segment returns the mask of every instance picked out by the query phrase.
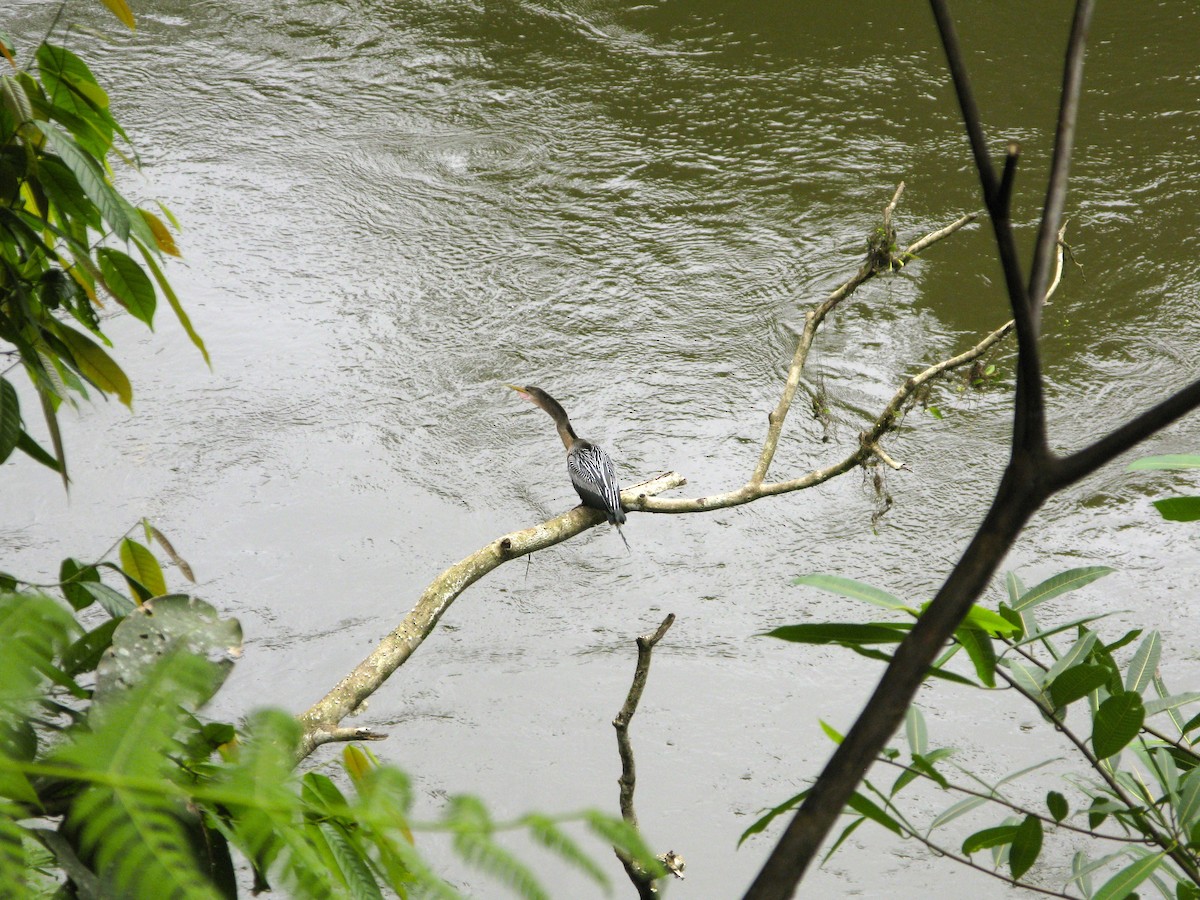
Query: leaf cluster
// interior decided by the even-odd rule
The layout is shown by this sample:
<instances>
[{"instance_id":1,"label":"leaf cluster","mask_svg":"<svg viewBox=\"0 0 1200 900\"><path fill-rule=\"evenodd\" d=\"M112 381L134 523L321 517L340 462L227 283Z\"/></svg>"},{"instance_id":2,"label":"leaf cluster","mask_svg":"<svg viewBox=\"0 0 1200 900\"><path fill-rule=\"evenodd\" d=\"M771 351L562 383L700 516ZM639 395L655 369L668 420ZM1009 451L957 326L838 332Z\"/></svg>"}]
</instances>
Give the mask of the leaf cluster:
<instances>
[{"instance_id":1,"label":"leaf cluster","mask_svg":"<svg viewBox=\"0 0 1200 900\"><path fill-rule=\"evenodd\" d=\"M867 780L847 805L852 819L828 853L832 854L864 821L871 820L901 837L917 839L934 851L980 869L971 856L986 850L1007 881L1021 885L1041 857L1046 833L1065 831L1086 835L1098 846L1114 843L1118 849L1092 856L1084 849L1075 854L1064 890L1108 900L1129 896L1147 881L1167 898L1200 898L1200 751L1200 713L1187 718L1181 710L1200 702L1200 692L1170 693L1158 669L1163 647L1159 633L1133 630L1108 643L1092 625L1103 616L1091 616L1051 626L1040 625L1036 611L1047 601L1090 584L1114 570L1100 565L1069 570L1027 589L1013 572L1006 577L1006 597L992 609L975 605L927 676L984 689L1006 688L1017 691L1073 743L1082 767L1064 774L1062 789L1047 792L1044 811L1021 805L1009 793L1007 785L1055 760L1047 760L992 783L956 762L954 747L931 748L919 708L909 708L906 729L908 760L896 749L885 750L880 762L902 770L889 790ZM890 661L886 646L900 642L923 610L879 589L847 578L817 574L795 581L878 606L902 617L900 621L809 623L779 627L769 635L797 643L840 645L869 658ZM923 827L911 821L896 804L899 793L918 780L961 797ZM957 851L939 844L933 832L985 804L1003 808L1003 821L964 836ZM775 818L801 804L807 790L766 812L743 834L743 840L766 829ZM1088 719L1082 728L1067 717L1076 709ZM951 664L961 654L969 658L970 672ZM1093 891L1092 876L1106 871L1106 881ZM843 737L823 722L825 733L837 743ZM1079 797L1073 809L1067 795Z\"/></svg>"},{"instance_id":2,"label":"leaf cluster","mask_svg":"<svg viewBox=\"0 0 1200 900\"><path fill-rule=\"evenodd\" d=\"M0 50L10 71L0 74L0 353L19 360L37 393L53 447L48 451L28 434L14 385L0 374L0 463L17 449L66 476L66 463L56 415L62 401L86 395L88 385L131 406L133 394L129 379L107 350L112 345L102 328L102 313L109 299L152 328L159 295L165 298L194 344L207 359L207 351L164 274L160 261L179 252L168 224L178 226L168 209L160 205L154 210L133 205L114 185L110 154L135 162L118 144L128 147L128 136L110 112L108 95L79 56L64 46L46 41L35 49L33 70L19 67L14 49L0 37Z\"/></svg>"},{"instance_id":3,"label":"leaf cluster","mask_svg":"<svg viewBox=\"0 0 1200 900\"><path fill-rule=\"evenodd\" d=\"M143 521L144 543L127 535L115 545L116 561L63 560L57 599L40 588L0 574L0 881L9 897L171 897L230 898L238 896L235 861L243 858L253 870L255 891L277 886L297 897L459 896L455 890L423 861L413 834L422 830L447 833L457 854L528 899L549 896L532 871L501 844L502 833L518 829L603 887L609 882L601 868L564 829L562 821L538 813L498 824L476 797L452 796L441 820L423 825L411 822L412 790L408 777L353 743L343 749L340 777L294 771L301 727L291 715L274 709L257 712L241 727L203 719L201 709L222 686L241 650L241 627L198 598L168 591L163 568L150 546L156 543L190 579L190 569L161 532ZM652 872L662 870L633 827L618 818L590 811L577 816L595 836ZM103 582L103 575L116 575L120 588Z\"/></svg>"}]
</instances>

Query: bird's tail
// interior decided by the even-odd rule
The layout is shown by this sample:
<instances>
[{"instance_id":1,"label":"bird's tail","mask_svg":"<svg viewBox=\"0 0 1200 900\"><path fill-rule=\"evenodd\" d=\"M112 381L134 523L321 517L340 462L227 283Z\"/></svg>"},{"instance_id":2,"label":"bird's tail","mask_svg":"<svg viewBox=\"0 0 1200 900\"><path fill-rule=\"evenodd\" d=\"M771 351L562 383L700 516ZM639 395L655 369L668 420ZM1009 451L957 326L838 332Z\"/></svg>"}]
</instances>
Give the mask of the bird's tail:
<instances>
[{"instance_id":1,"label":"bird's tail","mask_svg":"<svg viewBox=\"0 0 1200 900\"><path fill-rule=\"evenodd\" d=\"M631 555L631 549L629 544L623 533L621 526L614 523L614 526L625 545L627 550L627 553Z\"/></svg>"}]
</instances>

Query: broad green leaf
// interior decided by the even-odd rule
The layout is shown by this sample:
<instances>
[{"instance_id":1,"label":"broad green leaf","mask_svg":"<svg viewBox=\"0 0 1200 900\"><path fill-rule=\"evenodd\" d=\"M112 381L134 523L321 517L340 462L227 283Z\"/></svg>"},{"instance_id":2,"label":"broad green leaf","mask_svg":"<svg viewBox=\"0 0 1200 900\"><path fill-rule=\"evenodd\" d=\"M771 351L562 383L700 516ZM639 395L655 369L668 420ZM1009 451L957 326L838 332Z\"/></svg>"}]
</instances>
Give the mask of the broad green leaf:
<instances>
[{"instance_id":1,"label":"broad green leaf","mask_svg":"<svg viewBox=\"0 0 1200 900\"><path fill-rule=\"evenodd\" d=\"M83 673L93 671L99 663L105 651L110 647L113 633L121 619L110 618L101 625L81 637L64 652L62 662L64 672L73 677Z\"/></svg>"},{"instance_id":2,"label":"broad green leaf","mask_svg":"<svg viewBox=\"0 0 1200 900\"><path fill-rule=\"evenodd\" d=\"M62 160L75 176L87 196L97 207L105 220L119 239L128 240L131 225L115 191L105 180L94 157L79 147L70 136L55 123L38 121L36 125L45 137L51 148Z\"/></svg>"},{"instance_id":3,"label":"broad green leaf","mask_svg":"<svg viewBox=\"0 0 1200 900\"><path fill-rule=\"evenodd\" d=\"M853 599L862 600L888 609L913 611L902 600L876 587L844 577L816 573L795 578L792 584L813 586L823 590Z\"/></svg>"},{"instance_id":4,"label":"broad green leaf","mask_svg":"<svg viewBox=\"0 0 1200 900\"><path fill-rule=\"evenodd\" d=\"M1151 631L1143 640L1133 657L1127 670L1125 684L1126 690L1140 694L1144 693L1145 689L1152 681L1158 666L1161 653L1161 639L1157 631Z\"/></svg>"},{"instance_id":5,"label":"broad green leaf","mask_svg":"<svg viewBox=\"0 0 1200 900\"><path fill-rule=\"evenodd\" d=\"M1026 817L1016 829L1009 856L1010 871L1014 880L1018 880L1032 867L1041 851L1043 840L1043 830L1041 820L1031 815Z\"/></svg>"},{"instance_id":6,"label":"broad green leaf","mask_svg":"<svg viewBox=\"0 0 1200 900\"><path fill-rule=\"evenodd\" d=\"M100 582L100 575L94 566L81 564L72 558L66 558L60 565L59 576L60 586L64 596L76 611L84 609L96 600L83 586L84 582Z\"/></svg>"},{"instance_id":7,"label":"broad green leaf","mask_svg":"<svg viewBox=\"0 0 1200 900\"><path fill-rule=\"evenodd\" d=\"M59 92L61 82L68 86L78 97L91 106L106 109L110 103L107 94L100 86L84 61L71 51L64 47L44 42L38 48L36 53L42 80L53 102L59 102L59 97L53 96Z\"/></svg>"},{"instance_id":8,"label":"broad green leaf","mask_svg":"<svg viewBox=\"0 0 1200 900\"><path fill-rule=\"evenodd\" d=\"M107 585L99 582L84 582L80 585L93 596L98 604L113 618L120 618L126 616L136 608L134 602Z\"/></svg>"},{"instance_id":9,"label":"broad green leaf","mask_svg":"<svg viewBox=\"0 0 1200 900\"><path fill-rule=\"evenodd\" d=\"M131 408L132 400L132 388L127 376L117 363L109 356L105 350L81 333L64 326L58 331L58 335L70 350L81 374L102 391L115 394L124 405Z\"/></svg>"},{"instance_id":10,"label":"broad green leaf","mask_svg":"<svg viewBox=\"0 0 1200 900\"><path fill-rule=\"evenodd\" d=\"M978 605L973 605L964 620L965 624L976 627L994 636L1005 635L1011 635L1020 629L1016 626L999 614Z\"/></svg>"},{"instance_id":11,"label":"broad green leaf","mask_svg":"<svg viewBox=\"0 0 1200 900\"><path fill-rule=\"evenodd\" d=\"M967 837L962 844L962 850L964 854L969 855L980 850L1011 844L1016 836L1018 825L1002 825L981 830Z\"/></svg>"},{"instance_id":12,"label":"broad green leaf","mask_svg":"<svg viewBox=\"0 0 1200 900\"><path fill-rule=\"evenodd\" d=\"M1200 455L1190 454L1181 454L1179 455L1164 455L1147 457L1131 462L1127 467L1127 471L1152 470L1176 470L1200 468Z\"/></svg>"},{"instance_id":13,"label":"broad green leaf","mask_svg":"<svg viewBox=\"0 0 1200 900\"><path fill-rule=\"evenodd\" d=\"M835 643L839 644L856 645L890 643L898 643L903 640L911 626L903 624L872 623L868 624L838 623L819 623L783 626L765 634L768 636L799 643L820 644Z\"/></svg>"},{"instance_id":14,"label":"broad green leaf","mask_svg":"<svg viewBox=\"0 0 1200 900\"><path fill-rule=\"evenodd\" d=\"M1153 501L1153 504L1163 518L1168 521L1188 522L1200 520L1200 497L1172 497Z\"/></svg>"},{"instance_id":15,"label":"broad green leaf","mask_svg":"<svg viewBox=\"0 0 1200 900\"><path fill-rule=\"evenodd\" d=\"M1014 610L1020 611L1031 608L1059 595L1078 589L1116 570L1106 566L1091 566L1069 570L1049 578L1028 591L1012 605Z\"/></svg>"},{"instance_id":16,"label":"broad green leaf","mask_svg":"<svg viewBox=\"0 0 1200 900\"><path fill-rule=\"evenodd\" d=\"M995 669L997 658L991 637L981 629L961 626L954 633L955 638L966 651L974 666L977 674L983 684L990 688L995 688Z\"/></svg>"},{"instance_id":17,"label":"broad green leaf","mask_svg":"<svg viewBox=\"0 0 1200 900\"><path fill-rule=\"evenodd\" d=\"M1049 692L1053 705L1057 708L1062 708L1079 699L1086 696L1107 682L1109 673L1105 666L1090 664L1080 664L1063 672L1049 685Z\"/></svg>"},{"instance_id":18,"label":"broad green leaf","mask_svg":"<svg viewBox=\"0 0 1200 900\"><path fill-rule=\"evenodd\" d=\"M1135 861L1112 877L1094 894L1092 900L1122 900L1130 895L1136 887L1153 874L1166 854L1160 851L1159 853L1143 857Z\"/></svg>"},{"instance_id":19,"label":"broad green leaf","mask_svg":"<svg viewBox=\"0 0 1200 900\"><path fill-rule=\"evenodd\" d=\"M847 802L847 806L860 814L879 824L898 835L902 835L903 831L900 825L880 807L867 797L856 791Z\"/></svg>"},{"instance_id":20,"label":"broad green leaf","mask_svg":"<svg viewBox=\"0 0 1200 900\"><path fill-rule=\"evenodd\" d=\"M1056 822L1061 822L1066 818L1069 812L1069 807L1067 801L1063 795L1056 791L1051 791L1047 793L1046 801L1047 807Z\"/></svg>"},{"instance_id":21,"label":"broad green leaf","mask_svg":"<svg viewBox=\"0 0 1200 900\"><path fill-rule=\"evenodd\" d=\"M167 593L164 576L157 561L149 549L134 540L127 538L120 543L120 558L123 571L149 591L151 596L160 596Z\"/></svg>"},{"instance_id":22,"label":"broad green leaf","mask_svg":"<svg viewBox=\"0 0 1200 900\"><path fill-rule=\"evenodd\" d=\"M928 752L927 739L927 727L923 715L917 706L913 705L908 708L906 715L906 736L912 755L924 755Z\"/></svg>"},{"instance_id":23,"label":"broad green leaf","mask_svg":"<svg viewBox=\"0 0 1200 900\"><path fill-rule=\"evenodd\" d=\"M1144 721L1145 711L1141 698L1137 693L1123 692L1111 696L1101 704L1094 718L1092 741L1093 751L1098 759L1105 759L1119 752L1137 735Z\"/></svg>"},{"instance_id":24,"label":"broad green leaf","mask_svg":"<svg viewBox=\"0 0 1200 900\"><path fill-rule=\"evenodd\" d=\"M11 454L18 444L22 431L18 396L14 387L4 378L0 376L0 463L4 462Z\"/></svg>"},{"instance_id":25,"label":"broad green leaf","mask_svg":"<svg viewBox=\"0 0 1200 900\"><path fill-rule=\"evenodd\" d=\"M134 316L152 328L156 302L154 286L139 264L125 253L111 248L100 248L96 252L104 282L115 298Z\"/></svg>"}]
</instances>

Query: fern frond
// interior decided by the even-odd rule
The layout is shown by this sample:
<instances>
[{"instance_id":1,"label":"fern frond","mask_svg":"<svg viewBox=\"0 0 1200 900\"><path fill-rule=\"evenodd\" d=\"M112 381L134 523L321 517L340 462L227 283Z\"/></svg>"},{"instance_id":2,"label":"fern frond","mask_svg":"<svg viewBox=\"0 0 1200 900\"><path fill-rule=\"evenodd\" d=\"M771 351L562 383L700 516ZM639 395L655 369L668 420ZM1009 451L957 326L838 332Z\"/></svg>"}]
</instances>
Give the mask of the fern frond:
<instances>
[{"instance_id":1,"label":"fern frond","mask_svg":"<svg viewBox=\"0 0 1200 900\"><path fill-rule=\"evenodd\" d=\"M533 838L544 847L585 873L607 891L610 887L610 881L601 868L579 848L577 844L548 817L537 814L528 814L521 820L521 824L526 825Z\"/></svg>"},{"instance_id":2,"label":"fern frond","mask_svg":"<svg viewBox=\"0 0 1200 900\"><path fill-rule=\"evenodd\" d=\"M484 806L477 798L462 795L451 798L451 807L446 820L452 831L454 848L465 860L501 881L527 900L549 900L549 896L544 890L528 868L509 852L498 845L493 838L494 826Z\"/></svg>"}]
</instances>

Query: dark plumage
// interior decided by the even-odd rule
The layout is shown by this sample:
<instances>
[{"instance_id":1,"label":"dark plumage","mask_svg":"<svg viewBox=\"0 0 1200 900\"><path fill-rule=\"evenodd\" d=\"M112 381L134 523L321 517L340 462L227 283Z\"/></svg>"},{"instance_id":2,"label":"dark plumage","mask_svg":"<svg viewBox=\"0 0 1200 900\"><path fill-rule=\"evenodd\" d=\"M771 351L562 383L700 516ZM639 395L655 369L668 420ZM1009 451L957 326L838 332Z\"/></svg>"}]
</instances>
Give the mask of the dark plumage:
<instances>
[{"instance_id":1,"label":"dark plumage","mask_svg":"<svg viewBox=\"0 0 1200 900\"><path fill-rule=\"evenodd\" d=\"M627 520L620 502L620 491L612 460L603 449L589 441L577 436L563 407L542 389L530 386L505 385L549 414L554 421L559 435L567 451L567 465L572 484L585 505L605 512L610 523L619 526Z\"/></svg>"}]
</instances>

